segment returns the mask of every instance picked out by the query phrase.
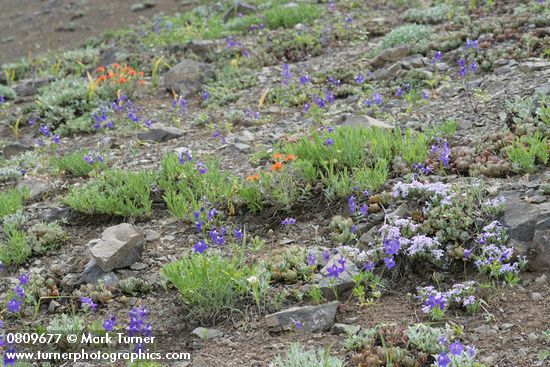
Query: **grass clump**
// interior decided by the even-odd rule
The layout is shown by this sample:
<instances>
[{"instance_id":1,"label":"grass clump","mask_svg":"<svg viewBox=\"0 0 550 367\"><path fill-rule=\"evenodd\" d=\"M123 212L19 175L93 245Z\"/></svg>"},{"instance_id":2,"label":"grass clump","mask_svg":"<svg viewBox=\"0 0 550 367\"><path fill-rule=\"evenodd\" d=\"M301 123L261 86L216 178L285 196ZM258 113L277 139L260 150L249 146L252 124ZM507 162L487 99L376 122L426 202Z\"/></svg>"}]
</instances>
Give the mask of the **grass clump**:
<instances>
[{"instance_id":1,"label":"grass clump","mask_svg":"<svg viewBox=\"0 0 550 367\"><path fill-rule=\"evenodd\" d=\"M342 367L345 365L343 360L339 358L330 356L329 351L325 349L311 350L306 351L300 343L292 343L288 351L284 357L278 356L275 358L272 364L273 367Z\"/></svg>"},{"instance_id":2,"label":"grass clump","mask_svg":"<svg viewBox=\"0 0 550 367\"><path fill-rule=\"evenodd\" d=\"M416 44L428 41L432 37L433 33L433 29L425 25L412 24L401 26L393 30L384 37L381 43L380 49L384 49L407 44L410 45Z\"/></svg>"},{"instance_id":3,"label":"grass clump","mask_svg":"<svg viewBox=\"0 0 550 367\"><path fill-rule=\"evenodd\" d=\"M265 11L263 19L257 15L248 15L241 18L235 18L228 22L226 26L228 30L239 31L248 31L252 25L256 25L263 24L270 29L285 28L290 28L299 23L304 24L308 24L320 17L322 13L322 9L318 6L310 4L304 4L303 3L293 6L276 5Z\"/></svg>"},{"instance_id":4,"label":"grass clump","mask_svg":"<svg viewBox=\"0 0 550 367\"><path fill-rule=\"evenodd\" d=\"M74 176L81 177L85 177L89 175L94 169L98 169L106 167L106 164L95 159L91 165L85 160L85 156L89 154L87 151L76 151L64 155L60 157L53 157L53 163L59 171L68 173Z\"/></svg>"},{"instance_id":5,"label":"grass clump","mask_svg":"<svg viewBox=\"0 0 550 367\"><path fill-rule=\"evenodd\" d=\"M202 323L212 323L223 318L237 310L238 303L245 298L250 291L254 277L257 281L254 270L242 263L242 259L238 257L229 258L218 253L208 253L202 254L194 253L185 256L177 262L166 265L162 268L162 273L178 290L186 306L189 310L188 318L199 320Z\"/></svg>"},{"instance_id":6,"label":"grass clump","mask_svg":"<svg viewBox=\"0 0 550 367\"><path fill-rule=\"evenodd\" d=\"M414 163L424 161L428 155L427 147L431 139L430 135L423 133L417 133L410 130L403 132L399 130L387 130L375 128L342 127L332 132L326 133L316 133L310 137L305 137L296 143L287 146L286 150L298 157L294 165L306 181L313 182L321 180L331 196L344 196L350 193L355 185L375 191L383 184L388 176L391 163L394 158L400 157L410 165Z\"/></svg>"},{"instance_id":7,"label":"grass clump","mask_svg":"<svg viewBox=\"0 0 550 367\"><path fill-rule=\"evenodd\" d=\"M22 214L19 213L4 217L2 227L2 229L5 239L4 241L0 241L0 262L5 265L13 265L11 264L19 265L23 263L31 256L32 252L27 236L23 230L20 229L25 219Z\"/></svg>"},{"instance_id":8,"label":"grass clump","mask_svg":"<svg viewBox=\"0 0 550 367\"><path fill-rule=\"evenodd\" d=\"M6 215L10 214L15 212L23 206L23 202L28 196L28 190L22 189L18 189L14 188L0 193L0 219Z\"/></svg>"},{"instance_id":9,"label":"grass clump","mask_svg":"<svg viewBox=\"0 0 550 367\"><path fill-rule=\"evenodd\" d=\"M65 203L75 210L89 215L96 214L105 214L126 217L132 217L149 216L152 212L152 206L151 191L154 187L155 181L153 174L147 171L141 172L127 172L120 170L110 170L105 172L97 178L82 186L73 187L65 199Z\"/></svg>"},{"instance_id":10,"label":"grass clump","mask_svg":"<svg viewBox=\"0 0 550 367\"><path fill-rule=\"evenodd\" d=\"M192 220L193 211L198 210L207 204L215 206L229 204L234 188L238 185L225 173L221 169L219 162L214 160L207 160L204 162L193 163L192 158L184 155L177 155L173 154L165 157L161 163L161 172L159 180L159 186L163 191L165 200L170 211L177 217L181 219L188 219Z\"/></svg>"},{"instance_id":11,"label":"grass clump","mask_svg":"<svg viewBox=\"0 0 550 367\"><path fill-rule=\"evenodd\" d=\"M538 161L543 164L547 163L549 158L548 147L548 138L543 136L538 132L536 132L532 135L527 135L519 137L510 145L505 148L508 159L512 162L512 166L516 171L532 173L536 171L536 162Z\"/></svg>"}]
</instances>

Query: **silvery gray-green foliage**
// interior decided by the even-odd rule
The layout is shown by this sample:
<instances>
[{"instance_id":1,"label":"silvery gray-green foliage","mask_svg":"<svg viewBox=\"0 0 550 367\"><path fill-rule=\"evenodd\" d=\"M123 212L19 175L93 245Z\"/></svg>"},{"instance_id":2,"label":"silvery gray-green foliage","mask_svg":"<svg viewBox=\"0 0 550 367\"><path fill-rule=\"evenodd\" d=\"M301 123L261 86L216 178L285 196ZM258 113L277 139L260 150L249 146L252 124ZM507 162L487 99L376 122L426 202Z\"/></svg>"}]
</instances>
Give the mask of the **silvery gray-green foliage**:
<instances>
[{"instance_id":1,"label":"silvery gray-green foliage","mask_svg":"<svg viewBox=\"0 0 550 367\"><path fill-rule=\"evenodd\" d=\"M344 367L344 361L336 357L330 356L329 351L325 349L313 350L305 351L300 343L292 343L285 357L277 356L271 365L273 367Z\"/></svg>"},{"instance_id":2,"label":"silvery gray-green foliage","mask_svg":"<svg viewBox=\"0 0 550 367\"><path fill-rule=\"evenodd\" d=\"M407 334L410 343L422 351L431 354L438 354L444 350L443 346L439 343L438 339L444 337L448 339L453 335L452 331L447 324L445 329L441 328L434 328L428 325L420 323L408 327Z\"/></svg>"}]
</instances>

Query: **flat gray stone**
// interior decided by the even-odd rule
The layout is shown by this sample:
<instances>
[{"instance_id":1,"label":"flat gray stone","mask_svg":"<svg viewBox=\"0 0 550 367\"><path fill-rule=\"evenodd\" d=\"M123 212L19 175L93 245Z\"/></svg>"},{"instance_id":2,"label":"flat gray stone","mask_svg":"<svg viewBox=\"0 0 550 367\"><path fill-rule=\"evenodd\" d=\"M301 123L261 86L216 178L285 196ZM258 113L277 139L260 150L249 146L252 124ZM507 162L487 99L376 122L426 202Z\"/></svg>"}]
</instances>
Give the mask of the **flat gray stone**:
<instances>
[{"instance_id":1,"label":"flat gray stone","mask_svg":"<svg viewBox=\"0 0 550 367\"><path fill-rule=\"evenodd\" d=\"M376 127L386 129L390 129L394 128L394 125L387 122L381 121L370 116L366 115L344 115L339 118L343 126L362 127Z\"/></svg>"},{"instance_id":2,"label":"flat gray stone","mask_svg":"<svg viewBox=\"0 0 550 367\"><path fill-rule=\"evenodd\" d=\"M119 282L119 279L115 273L111 271L105 272L98 266L95 260L90 260L83 271L75 282L74 284L94 284L103 283L107 286L117 286Z\"/></svg>"},{"instance_id":3,"label":"flat gray stone","mask_svg":"<svg viewBox=\"0 0 550 367\"><path fill-rule=\"evenodd\" d=\"M123 223L116 226L109 227L105 229L99 242L90 248L90 252L92 257L103 271L108 272L112 270L127 267L139 260L146 240L142 232L129 223Z\"/></svg>"},{"instance_id":4,"label":"flat gray stone","mask_svg":"<svg viewBox=\"0 0 550 367\"><path fill-rule=\"evenodd\" d=\"M400 60L408 56L410 52L410 47L405 45L403 46L399 46L391 48L385 49L370 62L371 67L375 67L376 68L380 67L389 62L395 62Z\"/></svg>"},{"instance_id":5,"label":"flat gray stone","mask_svg":"<svg viewBox=\"0 0 550 367\"><path fill-rule=\"evenodd\" d=\"M33 145L22 142L13 142L15 143L6 144L8 145L4 146L2 154L5 159L9 159L20 154L34 149Z\"/></svg>"},{"instance_id":6,"label":"flat gray stone","mask_svg":"<svg viewBox=\"0 0 550 367\"><path fill-rule=\"evenodd\" d=\"M204 340L218 338L223 336L225 334L221 331L216 329L211 328L197 327L191 333L199 338Z\"/></svg>"},{"instance_id":7,"label":"flat gray stone","mask_svg":"<svg viewBox=\"0 0 550 367\"><path fill-rule=\"evenodd\" d=\"M301 329L308 332L315 331L329 330L333 325L337 309L340 303L337 300L332 302L316 306L294 307L268 315L264 318L266 325L271 331L296 330L296 322L301 323Z\"/></svg>"},{"instance_id":8,"label":"flat gray stone","mask_svg":"<svg viewBox=\"0 0 550 367\"><path fill-rule=\"evenodd\" d=\"M186 133L178 128L170 126L166 126L159 123L151 124L151 128L146 131L137 134L137 138L143 141L147 141L164 142L181 137Z\"/></svg>"},{"instance_id":9,"label":"flat gray stone","mask_svg":"<svg viewBox=\"0 0 550 367\"><path fill-rule=\"evenodd\" d=\"M29 195L29 199L33 200L34 199L41 197L48 193L52 188L51 184L44 180L30 177L25 179L18 182L17 187L20 188L24 188L28 189Z\"/></svg>"}]
</instances>

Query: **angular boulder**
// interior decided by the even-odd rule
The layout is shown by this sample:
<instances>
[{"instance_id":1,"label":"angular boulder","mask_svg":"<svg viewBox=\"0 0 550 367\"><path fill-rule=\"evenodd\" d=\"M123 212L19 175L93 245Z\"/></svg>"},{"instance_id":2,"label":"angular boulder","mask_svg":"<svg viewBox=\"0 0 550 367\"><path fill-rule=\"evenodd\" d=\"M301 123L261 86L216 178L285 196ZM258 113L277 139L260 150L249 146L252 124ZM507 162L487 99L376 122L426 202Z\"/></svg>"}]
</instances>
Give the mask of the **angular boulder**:
<instances>
[{"instance_id":1,"label":"angular boulder","mask_svg":"<svg viewBox=\"0 0 550 367\"><path fill-rule=\"evenodd\" d=\"M371 67L378 68L389 62L395 62L400 60L406 57L410 54L410 47L405 45L400 46L389 48L384 50L373 59L370 63Z\"/></svg>"},{"instance_id":2,"label":"angular boulder","mask_svg":"<svg viewBox=\"0 0 550 367\"><path fill-rule=\"evenodd\" d=\"M174 66L166 73L165 77L164 86L167 91L173 91L186 98L198 93L201 89L204 81L207 78L213 77L213 69L211 65L191 60L185 59Z\"/></svg>"},{"instance_id":3,"label":"angular boulder","mask_svg":"<svg viewBox=\"0 0 550 367\"><path fill-rule=\"evenodd\" d=\"M527 255L529 261L528 265L532 270L546 271L550 271L550 202L534 203L529 203L515 193L503 193L504 198L506 199L505 204L504 214L501 220L502 224L507 227L511 243L521 252Z\"/></svg>"},{"instance_id":4,"label":"angular boulder","mask_svg":"<svg viewBox=\"0 0 550 367\"><path fill-rule=\"evenodd\" d=\"M132 225L127 223L123 223L118 225L106 228L103 233L100 241L90 248L90 252L98 267L104 272L108 272L112 270L127 267L139 260L146 241L145 237L142 232Z\"/></svg>"},{"instance_id":5,"label":"angular boulder","mask_svg":"<svg viewBox=\"0 0 550 367\"><path fill-rule=\"evenodd\" d=\"M157 122L156 124L152 124L150 129L146 131L137 134L138 139L145 141L164 142L181 137L186 133L178 128L170 126L166 126Z\"/></svg>"},{"instance_id":6,"label":"angular boulder","mask_svg":"<svg viewBox=\"0 0 550 367\"><path fill-rule=\"evenodd\" d=\"M301 325L300 329L308 332L322 330L328 330L332 327L338 306L341 302L335 301L332 302L316 306L294 307L280 311L276 313L268 315L264 318L267 327L272 331L285 331L297 329L297 324Z\"/></svg>"}]
</instances>

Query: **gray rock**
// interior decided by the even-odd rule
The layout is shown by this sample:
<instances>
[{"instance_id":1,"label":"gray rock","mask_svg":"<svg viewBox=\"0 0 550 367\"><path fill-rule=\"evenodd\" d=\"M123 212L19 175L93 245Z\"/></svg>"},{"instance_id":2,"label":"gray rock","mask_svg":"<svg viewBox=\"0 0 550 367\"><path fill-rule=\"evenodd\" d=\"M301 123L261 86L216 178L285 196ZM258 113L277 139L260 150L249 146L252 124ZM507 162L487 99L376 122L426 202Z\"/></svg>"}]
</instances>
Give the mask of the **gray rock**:
<instances>
[{"instance_id":1,"label":"gray rock","mask_svg":"<svg viewBox=\"0 0 550 367\"><path fill-rule=\"evenodd\" d=\"M130 10L136 12L141 11L146 9L146 6L142 3L135 3L130 6Z\"/></svg>"},{"instance_id":2,"label":"gray rock","mask_svg":"<svg viewBox=\"0 0 550 367\"><path fill-rule=\"evenodd\" d=\"M331 328L330 330L331 334L336 335L342 334L348 332L353 335L353 334L357 334L360 330L360 327L356 325L350 325L342 323L335 323Z\"/></svg>"},{"instance_id":3,"label":"gray rock","mask_svg":"<svg viewBox=\"0 0 550 367\"><path fill-rule=\"evenodd\" d=\"M48 312L51 313L55 313L56 308L60 307L61 305L61 304L54 300L52 300L49 305L48 308Z\"/></svg>"},{"instance_id":4,"label":"gray rock","mask_svg":"<svg viewBox=\"0 0 550 367\"><path fill-rule=\"evenodd\" d=\"M44 180L30 177L25 179L18 182L17 187L20 188L24 188L28 189L29 195L29 199L35 199L43 196L51 190L52 188L51 184Z\"/></svg>"},{"instance_id":5,"label":"gray rock","mask_svg":"<svg viewBox=\"0 0 550 367\"><path fill-rule=\"evenodd\" d=\"M131 224L123 223L116 226L109 227L105 229L102 235L101 241L90 248L91 255L98 265L104 272L108 272L114 269L124 268L133 264L140 258L146 240L143 234Z\"/></svg>"},{"instance_id":6,"label":"gray rock","mask_svg":"<svg viewBox=\"0 0 550 367\"><path fill-rule=\"evenodd\" d=\"M203 81L207 78L214 77L213 69L211 65L192 60L183 60L170 69L165 76L164 86L168 92L172 90L186 98L187 98L197 93L201 89Z\"/></svg>"},{"instance_id":7,"label":"gray rock","mask_svg":"<svg viewBox=\"0 0 550 367\"><path fill-rule=\"evenodd\" d=\"M374 118L367 115L352 115L347 114L340 116L340 120L343 126L366 127L377 127L386 129L390 129L394 128L393 124L388 123Z\"/></svg>"},{"instance_id":8,"label":"gray rock","mask_svg":"<svg viewBox=\"0 0 550 367\"><path fill-rule=\"evenodd\" d=\"M535 281L538 284L542 284L546 283L547 279L547 275L546 274L542 274L542 275L536 278Z\"/></svg>"},{"instance_id":9,"label":"gray rock","mask_svg":"<svg viewBox=\"0 0 550 367\"><path fill-rule=\"evenodd\" d=\"M75 284L91 284L104 283L105 285L114 286L118 285L119 279L113 271L105 272L96 264L95 260L91 260L87 265Z\"/></svg>"},{"instance_id":10,"label":"gray rock","mask_svg":"<svg viewBox=\"0 0 550 367\"><path fill-rule=\"evenodd\" d=\"M550 83L546 83L539 86L534 90L534 94L536 95L541 94L546 95L550 95Z\"/></svg>"},{"instance_id":11,"label":"gray rock","mask_svg":"<svg viewBox=\"0 0 550 367\"><path fill-rule=\"evenodd\" d=\"M295 322L301 323L301 330L308 332L320 330L329 330L334 323L334 320L339 303L337 300L332 302L316 306L294 307L273 314L267 315L264 319L267 327L272 331L295 330Z\"/></svg>"},{"instance_id":12,"label":"gray rock","mask_svg":"<svg viewBox=\"0 0 550 367\"><path fill-rule=\"evenodd\" d=\"M376 68L380 67L389 62L395 62L400 60L404 58L409 55L410 51L410 47L405 45L386 49L384 50L370 62L371 67Z\"/></svg>"},{"instance_id":13,"label":"gray rock","mask_svg":"<svg viewBox=\"0 0 550 367\"><path fill-rule=\"evenodd\" d=\"M154 123L156 124L152 124L150 129L146 131L137 134L137 138L141 140L146 141L164 142L181 137L186 133L178 128L164 125L159 123Z\"/></svg>"},{"instance_id":14,"label":"gray rock","mask_svg":"<svg viewBox=\"0 0 550 367\"><path fill-rule=\"evenodd\" d=\"M247 14L251 14L255 12L256 8L253 6L249 4L236 0L235 0L233 4L224 16L224 20L226 23L229 19L237 17L240 14L246 15Z\"/></svg>"},{"instance_id":15,"label":"gray rock","mask_svg":"<svg viewBox=\"0 0 550 367\"><path fill-rule=\"evenodd\" d=\"M211 328L197 327L191 333L199 338L204 340L218 338L223 336L225 334L221 331L216 329Z\"/></svg>"},{"instance_id":16,"label":"gray rock","mask_svg":"<svg viewBox=\"0 0 550 367\"><path fill-rule=\"evenodd\" d=\"M185 45L185 49L204 60L208 59L209 55L214 53L215 48L217 44L214 40L195 40L189 42Z\"/></svg>"},{"instance_id":17,"label":"gray rock","mask_svg":"<svg viewBox=\"0 0 550 367\"><path fill-rule=\"evenodd\" d=\"M64 276L61 280L60 284L62 289L67 292L72 292L74 289L77 283L80 276L78 273L69 273Z\"/></svg>"},{"instance_id":18,"label":"gray rock","mask_svg":"<svg viewBox=\"0 0 550 367\"><path fill-rule=\"evenodd\" d=\"M20 154L34 149L34 147L32 144L28 144L23 142L13 142L15 143L6 144L8 145L4 146L2 154L5 159L9 159Z\"/></svg>"},{"instance_id":19,"label":"gray rock","mask_svg":"<svg viewBox=\"0 0 550 367\"><path fill-rule=\"evenodd\" d=\"M144 233L145 237L148 242L152 242L157 240L160 238L160 234L156 231L152 230L145 230Z\"/></svg>"},{"instance_id":20,"label":"gray rock","mask_svg":"<svg viewBox=\"0 0 550 367\"><path fill-rule=\"evenodd\" d=\"M398 207L390 213L386 215L387 220L388 219L393 219L404 218L409 216L409 211L408 206L406 202L404 202Z\"/></svg>"},{"instance_id":21,"label":"gray rock","mask_svg":"<svg viewBox=\"0 0 550 367\"><path fill-rule=\"evenodd\" d=\"M529 257L529 267L535 270L546 271L550 268L550 203L546 202L535 204L528 203L517 194L511 193L504 193L504 197L506 198L504 215L502 219L502 223L507 226L511 241L521 252L526 253Z\"/></svg>"},{"instance_id":22,"label":"gray rock","mask_svg":"<svg viewBox=\"0 0 550 367\"><path fill-rule=\"evenodd\" d=\"M235 142L240 143L250 144L251 143L255 140L255 137L253 133L247 130L242 130L235 138Z\"/></svg>"},{"instance_id":23,"label":"gray rock","mask_svg":"<svg viewBox=\"0 0 550 367\"><path fill-rule=\"evenodd\" d=\"M512 323L503 323L502 325L501 323L500 329L503 330L507 330L512 328L516 325Z\"/></svg>"},{"instance_id":24,"label":"gray rock","mask_svg":"<svg viewBox=\"0 0 550 367\"><path fill-rule=\"evenodd\" d=\"M531 299L534 301L539 301L543 299L543 297L541 293L537 292L532 292L531 295Z\"/></svg>"},{"instance_id":25,"label":"gray rock","mask_svg":"<svg viewBox=\"0 0 550 367\"><path fill-rule=\"evenodd\" d=\"M56 79L53 77L42 77L44 78L28 79L22 80L17 84L13 86L13 88L17 95L21 97L26 96L31 96L37 94L39 88L43 87L51 82Z\"/></svg>"},{"instance_id":26,"label":"gray rock","mask_svg":"<svg viewBox=\"0 0 550 367\"><path fill-rule=\"evenodd\" d=\"M231 145L237 150L244 153L249 152L251 149L250 145L243 143L235 143Z\"/></svg>"},{"instance_id":27,"label":"gray rock","mask_svg":"<svg viewBox=\"0 0 550 367\"><path fill-rule=\"evenodd\" d=\"M549 271L550 267L550 229L544 230L536 230L534 233L533 240L530 247L534 250L534 257L529 259L529 266L533 269L543 271Z\"/></svg>"},{"instance_id":28,"label":"gray rock","mask_svg":"<svg viewBox=\"0 0 550 367\"><path fill-rule=\"evenodd\" d=\"M70 208L63 206L59 206L61 207L56 207L46 208L40 211L38 215L40 219L47 223L52 223L50 222L58 221L70 218L72 214L72 212Z\"/></svg>"},{"instance_id":29,"label":"gray rock","mask_svg":"<svg viewBox=\"0 0 550 367\"><path fill-rule=\"evenodd\" d=\"M376 80L387 80L395 78L400 76L403 69L400 63L395 63L386 67L378 69L371 74L369 78Z\"/></svg>"},{"instance_id":30,"label":"gray rock","mask_svg":"<svg viewBox=\"0 0 550 367\"><path fill-rule=\"evenodd\" d=\"M525 73L529 73L541 71L550 68L550 62L545 61L540 59L530 59L530 60L520 63L519 68L519 70Z\"/></svg>"},{"instance_id":31,"label":"gray rock","mask_svg":"<svg viewBox=\"0 0 550 367\"><path fill-rule=\"evenodd\" d=\"M326 265L321 269L320 274L317 274L316 279L324 298L328 300L334 300L334 299L346 297L350 291L354 288L355 284L353 277L359 273L359 271L356 265L348 259L338 255L332 257ZM338 277L329 276L329 269L334 266L340 268L344 265L344 270L340 273ZM343 265L338 261L345 261Z\"/></svg>"},{"instance_id":32,"label":"gray rock","mask_svg":"<svg viewBox=\"0 0 550 367\"><path fill-rule=\"evenodd\" d=\"M149 265L139 262L132 264L130 267L131 270L140 271L146 269L148 266Z\"/></svg>"}]
</instances>

